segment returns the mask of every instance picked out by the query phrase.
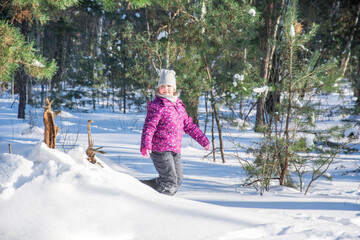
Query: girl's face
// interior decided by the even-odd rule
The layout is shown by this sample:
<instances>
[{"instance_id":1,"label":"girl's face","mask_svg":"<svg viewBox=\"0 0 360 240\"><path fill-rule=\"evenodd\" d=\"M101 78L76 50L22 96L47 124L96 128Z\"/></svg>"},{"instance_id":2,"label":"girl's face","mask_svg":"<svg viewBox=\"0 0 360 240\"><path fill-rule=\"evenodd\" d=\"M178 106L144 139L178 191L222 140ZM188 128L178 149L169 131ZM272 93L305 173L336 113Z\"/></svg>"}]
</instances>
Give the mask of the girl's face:
<instances>
[{"instance_id":1,"label":"girl's face","mask_svg":"<svg viewBox=\"0 0 360 240\"><path fill-rule=\"evenodd\" d=\"M170 85L161 85L159 88L159 93L162 95L168 95L172 96L174 93L174 88Z\"/></svg>"}]
</instances>

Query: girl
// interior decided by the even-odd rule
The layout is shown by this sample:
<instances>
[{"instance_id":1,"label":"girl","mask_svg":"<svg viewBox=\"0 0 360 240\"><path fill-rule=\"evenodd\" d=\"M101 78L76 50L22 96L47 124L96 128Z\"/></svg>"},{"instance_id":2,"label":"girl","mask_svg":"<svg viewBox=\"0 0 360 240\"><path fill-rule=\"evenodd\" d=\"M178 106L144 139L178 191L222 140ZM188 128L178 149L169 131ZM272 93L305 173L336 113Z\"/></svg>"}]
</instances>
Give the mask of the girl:
<instances>
[{"instance_id":1,"label":"girl","mask_svg":"<svg viewBox=\"0 0 360 240\"><path fill-rule=\"evenodd\" d=\"M177 95L176 88L176 84L175 71L171 70L164 70L160 76L156 97L153 101L148 103L147 110L147 114L143 128L141 143L141 153L145 158L150 156L160 177L149 180L143 180L142 182L152 187L159 192L168 195L174 195L177 191L181 184L183 179L182 167L180 158L180 154L183 132L187 133L203 147L207 150L211 149L208 139L204 134L187 114L184 105Z\"/></svg>"}]
</instances>

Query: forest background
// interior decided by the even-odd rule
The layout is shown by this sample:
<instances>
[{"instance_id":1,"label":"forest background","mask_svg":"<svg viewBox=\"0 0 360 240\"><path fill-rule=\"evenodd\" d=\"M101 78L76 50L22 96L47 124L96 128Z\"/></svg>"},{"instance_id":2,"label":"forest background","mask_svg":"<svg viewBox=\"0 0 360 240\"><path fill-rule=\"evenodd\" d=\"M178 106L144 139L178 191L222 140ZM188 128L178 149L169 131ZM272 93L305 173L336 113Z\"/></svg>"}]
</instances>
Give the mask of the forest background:
<instances>
[{"instance_id":1,"label":"forest background","mask_svg":"<svg viewBox=\"0 0 360 240\"><path fill-rule=\"evenodd\" d=\"M281 185L286 185L289 162L301 167L305 158L299 159L298 151L310 152L315 150L303 141L294 141L296 132L308 132L314 122L314 114L321 114L309 100L312 93L340 92L339 83L349 80L353 86L355 97L359 95L360 81L360 62L359 27L360 1L315 1L311 0L237 1L233 0L213 1L166 1L156 0L114 1L102 0L96 1L2 0L0 10L0 68L1 90L11 89L13 98L19 101L18 118L26 118L26 104L44 107L46 96L54 101L53 108L80 109L86 105L95 110L98 105L124 113L135 107L142 112L145 103L153 98L160 69L173 69L177 72L178 88L189 113L197 124L199 99L202 95L206 100L206 122L212 120L212 126L214 154L218 149L224 163L225 159L221 128L224 121L233 123L241 119L245 125L251 111L256 111L255 130L264 133L264 140L253 153L259 163L255 169L245 163L244 167L252 180L261 181L264 189L275 174ZM325 152L325 158L315 164L322 166L330 164L335 154L345 146L337 144L337 149ZM215 147L214 139L215 123L220 141L219 147ZM357 114L360 102L352 108L341 110ZM324 136L317 133L319 142L331 146ZM263 147L274 142L274 146L268 156ZM219 106L226 106L231 112L219 113ZM314 172L322 173L316 166Z\"/></svg>"}]
</instances>

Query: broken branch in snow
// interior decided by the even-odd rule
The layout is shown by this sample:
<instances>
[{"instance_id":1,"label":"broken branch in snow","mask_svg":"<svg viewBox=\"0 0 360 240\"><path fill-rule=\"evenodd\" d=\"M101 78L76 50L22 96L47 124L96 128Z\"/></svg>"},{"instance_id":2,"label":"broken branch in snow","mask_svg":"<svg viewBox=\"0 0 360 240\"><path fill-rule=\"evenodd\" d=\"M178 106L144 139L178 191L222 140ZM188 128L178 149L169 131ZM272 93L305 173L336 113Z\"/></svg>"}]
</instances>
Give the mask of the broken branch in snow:
<instances>
[{"instance_id":1,"label":"broken branch in snow","mask_svg":"<svg viewBox=\"0 0 360 240\"><path fill-rule=\"evenodd\" d=\"M53 112L51 106L54 101L52 99L51 103L47 97L46 100L46 106L42 106L45 110L43 116L44 125L45 129L44 134L44 141L49 148L51 148L55 149L56 147L56 136L58 133L60 128L56 125L54 120L57 115L62 111L60 110Z\"/></svg>"},{"instance_id":2,"label":"broken branch in snow","mask_svg":"<svg viewBox=\"0 0 360 240\"><path fill-rule=\"evenodd\" d=\"M103 147L95 148L94 147L91 135L91 129L90 124L94 122L92 120L88 120L87 126L88 134L88 143L89 145L86 151L86 153L88 157L87 159L89 162L94 164L98 162L96 161L95 156L96 151L98 153L105 154L107 153L101 150L99 150ZM98 164L102 167L103 167L99 162Z\"/></svg>"}]
</instances>

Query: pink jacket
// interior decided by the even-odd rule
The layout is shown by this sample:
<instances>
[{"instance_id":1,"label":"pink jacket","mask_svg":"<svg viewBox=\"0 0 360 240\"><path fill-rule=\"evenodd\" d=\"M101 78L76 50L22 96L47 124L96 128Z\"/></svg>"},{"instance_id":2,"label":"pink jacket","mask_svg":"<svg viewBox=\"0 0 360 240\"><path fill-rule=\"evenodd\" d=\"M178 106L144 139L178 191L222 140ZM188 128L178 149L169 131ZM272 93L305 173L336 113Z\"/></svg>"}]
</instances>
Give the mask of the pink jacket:
<instances>
[{"instance_id":1,"label":"pink jacket","mask_svg":"<svg viewBox=\"0 0 360 240\"><path fill-rule=\"evenodd\" d=\"M181 144L184 131L200 144L203 147L209 145L209 141L205 135L187 114L184 105L180 99L177 99L176 103L173 103L167 99L163 98L157 96L153 101L148 103L147 110L147 114L143 128L141 143L141 149L147 149L158 152L171 151L179 154L181 150Z\"/></svg>"}]
</instances>

